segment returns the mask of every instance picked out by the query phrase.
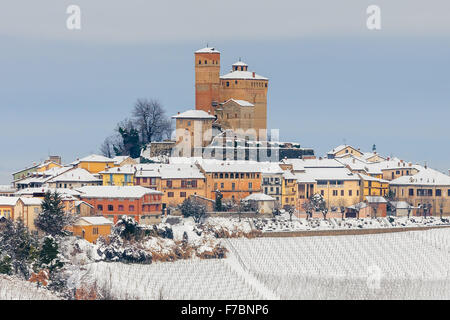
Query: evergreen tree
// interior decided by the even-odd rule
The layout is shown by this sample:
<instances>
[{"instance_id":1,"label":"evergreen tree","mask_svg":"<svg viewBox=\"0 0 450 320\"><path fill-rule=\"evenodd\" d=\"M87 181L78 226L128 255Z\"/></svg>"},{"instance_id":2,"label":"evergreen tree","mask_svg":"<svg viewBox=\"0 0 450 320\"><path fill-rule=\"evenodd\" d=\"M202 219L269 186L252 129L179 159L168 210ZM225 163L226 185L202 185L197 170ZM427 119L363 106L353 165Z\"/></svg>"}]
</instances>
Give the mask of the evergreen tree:
<instances>
[{"instance_id":1,"label":"evergreen tree","mask_svg":"<svg viewBox=\"0 0 450 320\"><path fill-rule=\"evenodd\" d=\"M219 212L223 210L222 205L222 200L223 196L221 192L218 190L216 190L215 195L215 209L218 213Z\"/></svg>"},{"instance_id":2,"label":"evergreen tree","mask_svg":"<svg viewBox=\"0 0 450 320\"><path fill-rule=\"evenodd\" d=\"M37 228L49 235L54 236L62 236L67 235L67 232L64 230L66 226L70 224L72 219L70 215L65 213L63 204L60 195L56 192L52 193L48 191L45 195L42 205L42 211L35 220L35 224Z\"/></svg>"},{"instance_id":3,"label":"evergreen tree","mask_svg":"<svg viewBox=\"0 0 450 320\"><path fill-rule=\"evenodd\" d=\"M41 268L48 269L51 274L57 269L62 268L64 264L58 257L59 252L58 249L58 245L55 239L51 236L46 236L44 240L42 247L39 253L39 264Z\"/></svg>"},{"instance_id":4,"label":"evergreen tree","mask_svg":"<svg viewBox=\"0 0 450 320\"><path fill-rule=\"evenodd\" d=\"M0 238L0 255L2 258L0 263L1 269L7 273L12 273L23 276L27 280L31 273L36 267L36 263L38 255L38 242L36 237L30 234L28 230L20 219L16 222L7 220L1 231Z\"/></svg>"}]
</instances>

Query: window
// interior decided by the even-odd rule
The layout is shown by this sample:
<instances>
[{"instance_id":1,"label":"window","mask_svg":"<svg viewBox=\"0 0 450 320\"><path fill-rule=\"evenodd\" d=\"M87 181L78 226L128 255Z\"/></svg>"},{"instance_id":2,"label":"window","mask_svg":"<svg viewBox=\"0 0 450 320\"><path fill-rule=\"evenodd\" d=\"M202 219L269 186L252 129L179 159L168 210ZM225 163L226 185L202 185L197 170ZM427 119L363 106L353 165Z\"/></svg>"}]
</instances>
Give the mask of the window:
<instances>
[{"instance_id":1,"label":"window","mask_svg":"<svg viewBox=\"0 0 450 320\"><path fill-rule=\"evenodd\" d=\"M186 192L180 192L180 197L185 198L186 198Z\"/></svg>"},{"instance_id":2,"label":"window","mask_svg":"<svg viewBox=\"0 0 450 320\"><path fill-rule=\"evenodd\" d=\"M201 64L201 60L199 60L199 64Z\"/></svg>"},{"instance_id":3,"label":"window","mask_svg":"<svg viewBox=\"0 0 450 320\"><path fill-rule=\"evenodd\" d=\"M113 211L114 210L114 206L112 205L108 205L108 211Z\"/></svg>"},{"instance_id":4,"label":"window","mask_svg":"<svg viewBox=\"0 0 450 320\"><path fill-rule=\"evenodd\" d=\"M320 190L322 191L320 192L323 197L324 195L324 190Z\"/></svg>"},{"instance_id":5,"label":"window","mask_svg":"<svg viewBox=\"0 0 450 320\"><path fill-rule=\"evenodd\" d=\"M118 205L118 211L124 211L124 206L122 205Z\"/></svg>"},{"instance_id":6,"label":"window","mask_svg":"<svg viewBox=\"0 0 450 320\"><path fill-rule=\"evenodd\" d=\"M349 196L352 196L352 190L349 190L348 192Z\"/></svg>"},{"instance_id":7,"label":"window","mask_svg":"<svg viewBox=\"0 0 450 320\"><path fill-rule=\"evenodd\" d=\"M97 205L97 210L99 211L103 211L103 205Z\"/></svg>"},{"instance_id":8,"label":"window","mask_svg":"<svg viewBox=\"0 0 450 320\"><path fill-rule=\"evenodd\" d=\"M94 227L93 229L93 233L92 231L93 235L97 235L99 232L98 231L98 227Z\"/></svg>"},{"instance_id":9,"label":"window","mask_svg":"<svg viewBox=\"0 0 450 320\"><path fill-rule=\"evenodd\" d=\"M224 183L221 183L220 186L222 190L224 187Z\"/></svg>"},{"instance_id":10,"label":"window","mask_svg":"<svg viewBox=\"0 0 450 320\"><path fill-rule=\"evenodd\" d=\"M174 193L172 192L168 192L168 197L174 197Z\"/></svg>"},{"instance_id":11,"label":"window","mask_svg":"<svg viewBox=\"0 0 450 320\"><path fill-rule=\"evenodd\" d=\"M135 208L134 205L129 205L129 211L132 212L136 209Z\"/></svg>"},{"instance_id":12,"label":"window","mask_svg":"<svg viewBox=\"0 0 450 320\"><path fill-rule=\"evenodd\" d=\"M435 193L436 197L441 197L442 195L441 189L436 189Z\"/></svg>"},{"instance_id":13,"label":"window","mask_svg":"<svg viewBox=\"0 0 450 320\"><path fill-rule=\"evenodd\" d=\"M409 190L408 193L409 191L409 196L414 196L414 189L409 189Z\"/></svg>"},{"instance_id":14,"label":"window","mask_svg":"<svg viewBox=\"0 0 450 320\"><path fill-rule=\"evenodd\" d=\"M235 183L232 183L232 190L235 190Z\"/></svg>"},{"instance_id":15,"label":"window","mask_svg":"<svg viewBox=\"0 0 450 320\"><path fill-rule=\"evenodd\" d=\"M248 185L249 189L252 189L252 182L249 182Z\"/></svg>"},{"instance_id":16,"label":"window","mask_svg":"<svg viewBox=\"0 0 450 320\"><path fill-rule=\"evenodd\" d=\"M229 87L229 81L227 81L226 84L227 87Z\"/></svg>"},{"instance_id":17,"label":"window","mask_svg":"<svg viewBox=\"0 0 450 320\"><path fill-rule=\"evenodd\" d=\"M338 195L338 191L337 190L333 190L332 194L333 196L337 196Z\"/></svg>"},{"instance_id":18,"label":"window","mask_svg":"<svg viewBox=\"0 0 450 320\"><path fill-rule=\"evenodd\" d=\"M172 186L172 181L171 180L167 180L166 185L167 187L171 188Z\"/></svg>"}]
</instances>

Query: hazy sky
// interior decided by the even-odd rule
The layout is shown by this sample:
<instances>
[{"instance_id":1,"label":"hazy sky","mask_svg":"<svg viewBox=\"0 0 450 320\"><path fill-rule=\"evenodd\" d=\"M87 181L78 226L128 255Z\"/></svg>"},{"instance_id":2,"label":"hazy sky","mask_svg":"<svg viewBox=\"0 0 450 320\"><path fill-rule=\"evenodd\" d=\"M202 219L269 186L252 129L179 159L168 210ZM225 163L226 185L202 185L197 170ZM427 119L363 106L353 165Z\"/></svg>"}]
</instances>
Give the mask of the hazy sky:
<instances>
[{"instance_id":1,"label":"hazy sky","mask_svg":"<svg viewBox=\"0 0 450 320\"><path fill-rule=\"evenodd\" d=\"M65 163L97 151L105 137L111 133L117 122L128 116L136 98L159 98L169 115L194 107L194 64L193 52L209 43L221 51L222 74L229 71L232 63L240 57L249 64L249 69L269 78L268 109L269 127L280 128L281 139L300 142L304 147L313 147L319 156L344 141L368 151L375 142L379 152L432 166L445 172L450 166L450 2L409 0L381 1L346 0L284 1L234 1L149 1L43 0L37 1L3 0L0 12L0 153L0 184L11 181L11 172L44 159L50 154L60 154ZM371 4L380 5L382 30L370 32L366 27L366 7ZM66 9L71 3L81 7L81 30L66 29Z\"/></svg>"}]
</instances>

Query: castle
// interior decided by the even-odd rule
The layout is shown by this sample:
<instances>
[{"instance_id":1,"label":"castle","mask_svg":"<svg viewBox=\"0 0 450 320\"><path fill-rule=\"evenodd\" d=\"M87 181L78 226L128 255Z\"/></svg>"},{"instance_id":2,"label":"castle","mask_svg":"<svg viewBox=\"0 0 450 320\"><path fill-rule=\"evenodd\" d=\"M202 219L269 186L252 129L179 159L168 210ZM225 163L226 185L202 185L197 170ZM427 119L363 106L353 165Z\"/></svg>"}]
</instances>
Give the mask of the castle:
<instances>
[{"instance_id":1,"label":"castle","mask_svg":"<svg viewBox=\"0 0 450 320\"><path fill-rule=\"evenodd\" d=\"M217 117L217 123L224 129L244 129L242 130L254 129L258 135L260 129L267 129L267 101L268 79L248 70L248 65L241 61L234 63L230 72L224 75L220 76L220 52L211 46L195 51L195 104L196 110L201 110Z\"/></svg>"}]
</instances>

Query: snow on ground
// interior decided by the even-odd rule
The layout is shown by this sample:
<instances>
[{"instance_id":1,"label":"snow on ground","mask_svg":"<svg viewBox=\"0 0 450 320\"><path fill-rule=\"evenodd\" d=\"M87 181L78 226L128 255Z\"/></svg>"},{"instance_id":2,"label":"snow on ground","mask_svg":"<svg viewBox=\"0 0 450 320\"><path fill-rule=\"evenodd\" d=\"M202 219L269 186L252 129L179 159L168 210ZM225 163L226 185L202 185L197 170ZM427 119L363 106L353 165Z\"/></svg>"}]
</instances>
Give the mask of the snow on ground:
<instances>
[{"instance_id":1,"label":"snow on ground","mask_svg":"<svg viewBox=\"0 0 450 320\"><path fill-rule=\"evenodd\" d=\"M230 255L224 259L201 260L197 258L172 262L156 263L149 265L99 262L86 265L88 278L105 292L111 292L110 296L120 299L230 299L234 300L249 299L450 299L450 274L448 268L450 264L450 229L432 229L434 230L347 236L269 238L244 238L222 239L223 243L230 251Z\"/></svg>"},{"instance_id":2,"label":"snow on ground","mask_svg":"<svg viewBox=\"0 0 450 320\"><path fill-rule=\"evenodd\" d=\"M46 289L36 287L36 284L26 281L4 275L0 275L0 300L55 300L60 299L54 295Z\"/></svg>"},{"instance_id":3,"label":"snow on ground","mask_svg":"<svg viewBox=\"0 0 450 320\"><path fill-rule=\"evenodd\" d=\"M448 267L450 263L450 229L435 229L425 231L415 231L366 235L307 237L238 239L231 239L233 254L237 255L244 268L283 299L450 299L450 273Z\"/></svg>"},{"instance_id":4,"label":"snow on ground","mask_svg":"<svg viewBox=\"0 0 450 320\"><path fill-rule=\"evenodd\" d=\"M362 219L350 218L340 219L332 218L327 220L316 218L312 219L298 218L293 216L291 222L289 215L284 214L274 218L255 218L251 220L255 228L263 232L282 232L297 231L320 230L358 229L394 228L399 227L413 227L436 226L450 225L448 219L441 220L435 217L410 217L409 219L406 217L395 217L361 218Z\"/></svg>"}]
</instances>

